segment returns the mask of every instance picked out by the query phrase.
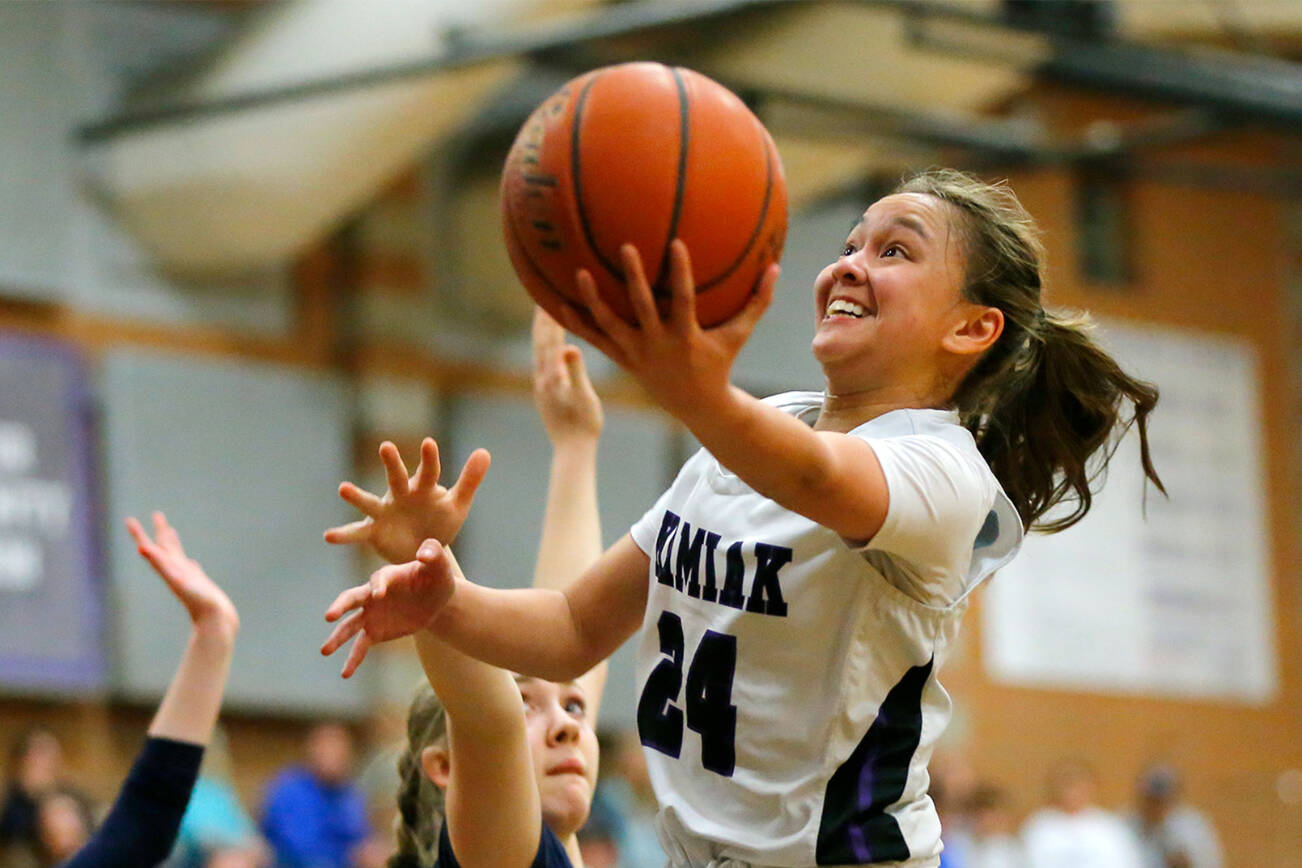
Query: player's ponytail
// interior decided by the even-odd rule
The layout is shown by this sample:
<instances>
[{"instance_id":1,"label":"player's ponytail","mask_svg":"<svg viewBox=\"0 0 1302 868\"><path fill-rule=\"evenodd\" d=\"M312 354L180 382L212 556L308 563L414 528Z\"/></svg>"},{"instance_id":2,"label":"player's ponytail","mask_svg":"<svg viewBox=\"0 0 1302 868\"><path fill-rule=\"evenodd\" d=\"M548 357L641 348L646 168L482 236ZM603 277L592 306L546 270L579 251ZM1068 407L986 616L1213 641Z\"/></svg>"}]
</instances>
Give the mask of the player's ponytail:
<instances>
[{"instance_id":1,"label":"player's ponytail","mask_svg":"<svg viewBox=\"0 0 1302 868\"><path fill-rule=\"evenodd\" d=\"M396 823L397 851L388 861L387 868L432 868L436 861L438 840L445 812L443 791L430 780L421 763L421 754L424 749L446 739L446 714L440 702L428 684L421 684L413 698L408 715L408 744L398 762L400 784L397 797L399 813Z\"/></svg>"},{"instance_id":2,"label":"player's ponytail","mask_svg":"<svg viewBox=\"0 0 1302 868\"><path fill-rule=\"evenodd\" d=\"M1134 423L1139 433L1142 469L1160 491L1165 491L1151 461L1146 419L1159 399L1155 386L1131 377L1093 340L1088 316L1047 312L1041 302L1043 249L1032 219L1005 184L989 184L954 170L928 170L905 180L895 192L927 194L949 203L956 210L967 266L964 295L973 302L999 308L1004 314L1003 334L961 382L951 400L1026 527L1054 533L1081 520L1092 504L1091 482L1106 465L1121 435ZM1072 508L1041 522L1046 512L1064 500Z\"/></svg>"}]
</instances>

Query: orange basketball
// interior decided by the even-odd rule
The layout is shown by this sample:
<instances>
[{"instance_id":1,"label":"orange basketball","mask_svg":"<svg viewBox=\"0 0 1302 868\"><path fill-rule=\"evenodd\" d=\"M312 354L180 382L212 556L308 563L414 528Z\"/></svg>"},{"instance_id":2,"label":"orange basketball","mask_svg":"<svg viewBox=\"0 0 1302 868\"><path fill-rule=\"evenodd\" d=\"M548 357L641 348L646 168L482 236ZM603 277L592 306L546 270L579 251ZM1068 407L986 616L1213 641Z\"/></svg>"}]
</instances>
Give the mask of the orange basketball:
<instances>
[{"instance_id":1,"label":"orange basketball","mask_svg":"<svg viewBox=\"0 0 1302 868\"><path fill-rule=\"evenodd\" d=\"M573 79L536 109L519 132L507 158L501 184L501 204L506 245L514 268L527 289L545 308L555 308L546 289L581 307L573 276L579 267L590 271L604 300L625 320L635 321L622 278L619 249L624 242L636 245L656 297L667 300L668 244L676 237L684 239L691 255L698 321L707 327L727 320L747 303L766 267L779 259L785 238L787 211L785 180L775 146L761 123L737 96L711 79L687 69L640 61L601 68Z\"/></svg>"}]
</instances>

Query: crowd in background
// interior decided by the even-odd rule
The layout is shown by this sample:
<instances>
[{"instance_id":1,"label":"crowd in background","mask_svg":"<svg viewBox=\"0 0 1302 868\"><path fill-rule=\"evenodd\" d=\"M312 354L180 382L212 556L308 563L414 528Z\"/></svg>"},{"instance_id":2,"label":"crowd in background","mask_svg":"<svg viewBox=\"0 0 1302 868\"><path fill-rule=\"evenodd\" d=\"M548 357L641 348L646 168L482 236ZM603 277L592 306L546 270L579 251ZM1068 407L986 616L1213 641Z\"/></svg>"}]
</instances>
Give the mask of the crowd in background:
<instances>
[{"instance_id":1,"label":"crowd in background","mask_svg":"<svg viewBox=\"0 0 1302 868\"><path fill-rule=\"evenodd\" d=\"M353 730L341 723L322 723L307 732L301 759L281 769L266 785L259 805L244 806L233 783L229 750L220 737L209 748L167 868L382 868L393 851L397 745L374 745L366 756L358 755ZM1223 860L1215 830L1205 816L1183 798L1178 770L1166 765L1151 766L1138 776L1133 805L1115 811L1096 804L1094 771L1084 763L1066 760L1047 772L1045 800L1017 826L1013 794L981 779L962 755L946 753L932 762L932 790L944 827L943 868L1220 868ZM35 727L10 741L3 806L0 810L0 868L51 868L62 863L88 840L100 810L66 767L58 738L48 730ZM602 735L602 771L588 822L579 835L587 868L661 868L665 861L653 827L656 807L637 735L621 731Z\"/></svg>"}]
</instances>

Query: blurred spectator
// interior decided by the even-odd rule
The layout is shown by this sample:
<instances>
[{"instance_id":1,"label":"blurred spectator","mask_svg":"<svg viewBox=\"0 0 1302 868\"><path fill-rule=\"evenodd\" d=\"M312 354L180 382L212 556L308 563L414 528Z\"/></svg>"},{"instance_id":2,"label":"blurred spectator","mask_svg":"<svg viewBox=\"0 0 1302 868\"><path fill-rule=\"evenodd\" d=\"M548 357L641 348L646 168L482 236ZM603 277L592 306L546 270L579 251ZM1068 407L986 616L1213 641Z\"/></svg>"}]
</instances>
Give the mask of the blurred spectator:
<instances>
[{"instance_id":1,"label":"blurred spectator","mask_svg":"<svg viewBox=\"0 0 1302 868\"><path fill-rule=\"evenodd\" d=\"M1051 774L1049 780L1049 805L1032 815L1024 825L1022 835L1028 861L1035 868L1143 868L1137 837L1121 818L1093 804L1097 780L1091 768L1080 762L1070 761L1060 764Z\"/></svg>"},{"instance_id":2,"label":"blurred spectator","mask_svg":"<svg viewBox=\"0 0 1302 868\"><path fill-rule=\"evenodd\" d=\"M369 833L364 796L352 782L353 744L349 730L341 724L327 723L313 727L307 738L305 764L291 767L279 773L269 786L262 817L262 830L273 851L277 868L350 868L356 847L365 841Z\"/></svg>"},{"instance_id":3,"label":"blurred spectator","mask_svg":"<svg viewBox=\"0 0 1302 868\"><path fill-rule=\"evenodd\" d=\"M1159 765L1146 770L1139 779L1138 810L1132 822L1142 844L1145 868L1222 868L1222 855L1219 841L1213 826L1202 813L1181 799L1181 780L1175 769L1169 766Z\"/></svg>"},{"instance_id":4,"label":"blurred spectator","mask_svg":"<svg viewBox=\"0 0 1302 868\"><path fill-rule=\"evenodd\" d=\"M934 804L940 821L943 847L940 863L941 868L970 868L970 819L968 811L972 795L977 786L977 776L970 762L962 754L948 751L934 754L929 764L930 783L928 793Z\"/></svg>"},{"instance_id":5,"label":"blurred spectator","mask_svg":"<svg viewBox=\"0 0 1302 868\"><path fill-rule=\"evenodd\" d=\"M356 868L383 868L397 849L394 831L399 820L396 795L402 783L398 770L398 762L406 747L406 705L384 701L375 705L366 723L366 742L370 747L360 762L356 782L364 797L369 825L372 831L368 839L354 854Z\"/></svg>"},{"instance_id":6,"label":"blurred spectator","mask_svg":"<svg viewBox=\"0 0 1302 868\"><path fill-rule=\"evenodd\" d=\"M592 808L593 813L605 812L620 819L615 830L620 868L664 868L666 856L659 843L655 823L658 807L650 782L643 750L637 733L631 730L617 733L603 733L602 754L602 775L598 782Z\"/></svg>"},{"instance_id":7,"label":"blurred spectator","mask_svg":"<svg viewBox=\"0 0 1302 868\"><path fill-rule=\"evenodd\" d=\"M972 794L968 809L970 828L966 866L970 868L1028 868L1021 843L1013 832L1013 823L1005 791L990 785L980 785Z\"/></svg>"},{"instance_id":8,"label":"blurred spectator","mask_svg":"<svg viewBox=\"0 0 1302 868\"><path fill-rule=\"evenodd\" d=\"M594 798L586 821L577 834L579 846L585 868L621 868L620 839L623 833L624 821L610 802L599 802Z\"/></svg>"},{"instance_id":9,"label":"blurred spectator","mask_svg":"<svg viewBox=\"0 0 1302 868\"><path fill-rule=\"evenodd\" d=\"M43 793L37 800L37 837L35 849L36 864L44 868L60 865L68 860L82 848L90 838L94 828L94 822L88 802L75 790L61 787L56 787Z\"/></svg>"},{"instance_id":10,"label":"blurred spectator","mask_svg":"<svg viewBox=\"0 0 1302 868\"><path fill-rule=\"evenodd\" d=\"M164 864L165 868L209 868L214 861L235 868L246 865L255 868L268 865L270 853L255 824L242 805L231 783L232 776L228 745L223 729L217 728L205 753L201 769L179 829L177 841L170 856Z\"/></svg>"},{"instance_id":11,"label":"blurred spectator","mask_svg":"<svg viewBox=\"0 0 1302 868\"><path fill-rule=\"evenodd\" d=\"M12 848L33 848L38 842L37 807L42 796L57 789L71 790L63 779L63 760L61 747L56 736L48 729L39 726L30 728L18 736L11 746L8 765L9 777L0 814L0 851ZM82 793L75 796L84 804L88 801Z\"/></svg>"},{"instance_id":12,"label":"blurred spectator","mask_svg":"<svg viewBox=\"0 0 1302 868\"><path fill-rule=\"evenodd\" d=\"M248 847L220 847L209 852L204 868L263 868L267 863L267 853L265 847L252 848Z\"/></svg>"}]
</instances>

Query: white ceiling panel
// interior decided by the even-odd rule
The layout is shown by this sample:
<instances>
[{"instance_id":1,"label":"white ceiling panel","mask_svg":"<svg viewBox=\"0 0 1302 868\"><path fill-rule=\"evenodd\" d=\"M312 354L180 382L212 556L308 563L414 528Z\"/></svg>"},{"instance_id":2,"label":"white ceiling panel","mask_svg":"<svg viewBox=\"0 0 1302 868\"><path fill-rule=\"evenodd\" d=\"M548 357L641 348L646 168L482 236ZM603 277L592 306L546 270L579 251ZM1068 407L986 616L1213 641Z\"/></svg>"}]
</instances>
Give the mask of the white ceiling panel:
<instances>
[{"instance_id":1,"label":"white ceiling panel","mask_svg":"<svg viewBox=\"0 0 1302 868\"><path fill-rule=\"evenodd\" d=\"M981 109L1027 86L1028 77L1022 70L996 60L979 61L919 48L909 40L907 16L890 8L851 3L805 3L758 19L745 25L744 39L733 34L716 49L706 49L698 59L703 69L734 84L793 90L845 100L855 100L902 110ZM1029 62L1047 55L1047 47L1034 39L1034 51L1025 59Z\"/></svg>"}]
</instances>

